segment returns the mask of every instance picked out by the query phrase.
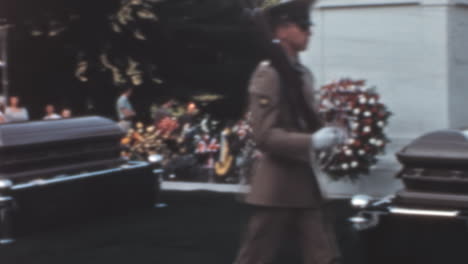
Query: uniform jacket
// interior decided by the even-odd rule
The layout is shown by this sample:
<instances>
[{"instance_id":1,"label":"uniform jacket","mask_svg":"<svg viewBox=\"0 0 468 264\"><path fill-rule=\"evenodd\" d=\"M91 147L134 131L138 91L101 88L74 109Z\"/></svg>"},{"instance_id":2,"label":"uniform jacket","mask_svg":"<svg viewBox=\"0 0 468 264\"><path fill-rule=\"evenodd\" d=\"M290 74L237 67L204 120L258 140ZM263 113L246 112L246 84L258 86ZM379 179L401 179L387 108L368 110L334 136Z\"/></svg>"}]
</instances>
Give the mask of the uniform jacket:
<instances>
[{"instance_id":1,"label":"uniform jacket","mask_svg":"<svg viewBox=\"0 0 468 264\"><path fill-rule=\"evenodd\" d=\"M303 128L297 127L297 122L292 121L298 116L292 116L287 106L288 101L281 99L280 82L280 76L273 66L266 62L262 62L255 71L251 79L249 87L249 107L254 140L262 154L254 166L251 180L250 191L246 197L246 202L250 204L265 206L296 208L318 208L322 202L322 198L318 184L310 165L311 155L311 134L321 126L321 122L318 117L314 130L308 131ZM309 110L317 116L314 105L313 80L312 74L303 66L298 66L303 74L303 94L307 99Z\"/></svg>"}]
</instances>

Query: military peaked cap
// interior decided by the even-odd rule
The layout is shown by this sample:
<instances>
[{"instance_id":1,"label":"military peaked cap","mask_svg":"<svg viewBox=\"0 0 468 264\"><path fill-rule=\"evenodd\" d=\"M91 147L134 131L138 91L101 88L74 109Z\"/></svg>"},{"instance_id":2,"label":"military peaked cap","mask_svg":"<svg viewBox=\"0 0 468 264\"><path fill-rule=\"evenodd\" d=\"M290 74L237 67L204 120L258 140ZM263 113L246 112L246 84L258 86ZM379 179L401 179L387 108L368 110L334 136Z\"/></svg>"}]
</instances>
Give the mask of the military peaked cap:
<instances>
[{"instance_id":1,"label":"military peaked cap","mask_svg":"<svg viewBox=\"0 0 468 264\"><path fill-rule=\"evenodd\" d=\"M269 22L271 27L275 28L283 23L291 22L296 24L303 28L307 28L313 25L310 14L312 6L315 4L316 0L280 0L279 3L270 5L265 7L264 11Z\"/></svg>"}]
</instances>

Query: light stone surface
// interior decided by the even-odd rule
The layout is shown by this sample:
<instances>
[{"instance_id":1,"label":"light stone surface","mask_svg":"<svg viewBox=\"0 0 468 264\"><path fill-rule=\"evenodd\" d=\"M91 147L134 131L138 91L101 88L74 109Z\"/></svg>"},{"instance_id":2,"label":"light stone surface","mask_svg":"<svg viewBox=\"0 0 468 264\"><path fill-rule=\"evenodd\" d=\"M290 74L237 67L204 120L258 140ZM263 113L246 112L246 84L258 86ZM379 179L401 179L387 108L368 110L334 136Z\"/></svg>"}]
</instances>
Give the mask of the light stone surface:
<instances>
[{"instance_id":1,"label":"light stone surface","mask_svg":"<svg viewBox=\"0 0 468 264\"><path fill-rule=\"evenodd\" d=\"M468 127L468 6L450 7L450 16L448 21L449 25L448 29L449 63L449 96L448 100L449 112L449 123L452 128Z\"/></svg>"},{"instance_id":2,"label":"light stone surface","mask_svg":"<svg viewBox=\"0 0 468 264\"><path fill-rule=\"evenodd\" d=\"M325 188L333 197L344 197L359 193L365 193L377 196L385 196L401 188L401 183L394 178L401 166L397 161L394 154L413 139L427 132L449 128L468 127L468 30L468 0L423 0L419 1L389 0L321 0L313 13L315 24L312 41L308 50L301 55L301 60L314 72L317 84L321 85L345 77L356 79L366 79L368 86L376 86L383 101L394 114L386 131L392 142L387 149L387 154L380 158L380 162L369 176L365 176L356 182L329 182Z\"/></svg>"},{"instance_id":3,"label":"light stone surface","mask_svg":"<svg viewBox=\"0 0 468 264\"><path fill-rule=\"evenodd\" d=\"M350 9L336 9L317 11L315 20L318 26L314 30L314 37L309 49L302 56L303 62L311 68L314 73L318 84L324 84L343 77L349 77L355 79L366 79L369 86L377 86L383 101L395 115L391 117L388 133L391 137L402 138L412 138L423 133L448 126L448 78L446 25L447 7L404 6L400 7Z\"/></svg>"}]
</instances>

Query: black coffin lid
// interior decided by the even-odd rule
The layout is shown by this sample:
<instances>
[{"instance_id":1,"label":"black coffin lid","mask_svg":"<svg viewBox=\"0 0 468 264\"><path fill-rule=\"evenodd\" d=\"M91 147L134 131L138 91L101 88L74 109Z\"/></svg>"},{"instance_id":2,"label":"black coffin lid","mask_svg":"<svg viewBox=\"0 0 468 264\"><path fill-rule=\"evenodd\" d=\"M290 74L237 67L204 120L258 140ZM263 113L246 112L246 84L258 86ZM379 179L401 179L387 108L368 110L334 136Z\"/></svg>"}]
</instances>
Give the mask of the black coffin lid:
<instances>
[{"instance_id":1,"label":"black coffin lid","mask_svg":"<svg viewBox=\"0 0 468 264\"><path fill-rule=\"evenodd\" d=\"M101 169L120 164L124 161L120 156L120 142L123 132L115 122L106 118L95 116L88 117L5 124L0 125L0 178L7 178L17 182L22 182L36 179L53 177L61 174L76 173Z\"/></svg>"},{"instance_id":2,"label":"black coffin lid","mask_svg":"<svg viewBox=\"0 0 468 264\"><path fill-rule=\"evenodd\" d=\"M411 143L396 154L397 158L405 167L428 168L457 169L468 169L468 134L459 130L442 130L430 133L429 133L418 138Z\"/></svg>"},{"instance_id":3,"label":"black coffin lid","mask_svg":"<svg viewBox=\"0 0 468 264\"><path fill-rule=\"evenodd\" d=\"M418 204L422 201L421 197L425 197L425 202L431 201L435 204L442 205L437 198L441 195L446 195L443 197L456 197L452 195L459 195L468 196L468 134L459 130L441 130L421 136L397 153L398 160L402 163L403 167L398 176L403 182L405 186L404 195L397 195L398 199L402 201ZM444 199L450 203L450 198ZM454 205L459 203L454 200ZM468 197L462 198L468 201Z\"/></svg>"},{"instance_id":4,"label":"black coffin lid","mask_svg":"<svg viewBox=\"0 0 468 264\"><path fill-rule=\"evenodd\" d=\"M87 117L64 119L14 123L9 123L0 125L0 149L43 144L54 142L77 140L95 137L121 137L123 133L119 126L113 121L106 118L95 116Z\"/></svg>"}]
</instances>

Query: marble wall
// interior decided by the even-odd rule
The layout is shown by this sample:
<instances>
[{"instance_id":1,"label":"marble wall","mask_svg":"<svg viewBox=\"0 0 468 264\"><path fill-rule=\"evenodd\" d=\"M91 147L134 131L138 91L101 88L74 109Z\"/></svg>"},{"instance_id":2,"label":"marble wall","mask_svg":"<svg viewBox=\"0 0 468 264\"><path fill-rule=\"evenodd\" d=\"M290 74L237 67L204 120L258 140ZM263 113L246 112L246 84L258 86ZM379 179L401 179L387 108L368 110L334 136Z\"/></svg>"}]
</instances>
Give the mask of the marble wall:
<instances>
[{"instance_id":1,"label":"marble wall","mask_svg":"<svg viewBox=\"0 0 468 264\"><path fill-rule=\"evenodd\" d=\"M449 123L450 127L457 128L461 127L465 128L468 127L468 5L464 6L454 6L450 7L448 25L448 45L449 55L448 59L449 63L448 67L449 77L449 83L448 92L449 96L448 100L449 112Z\"/></svg>"},{"instance_id":2,"label":"marble wall","mask_svg":"<svg viewBox=\"0 0 468 264\"><path fill-rule=\"evenodd\" d=\"M313 13L316 25L313 30L313 38L309 48L301 57L303 63L309 66L314 73L318 84L324 84L343 77L367 80L369 86L376 86L384 102L394 114L386 131L392 141L387 152L373 171L371 177L363 177L358 183L327 183L327 189L335 196L348 196L354 193L361 192L382 196L401 188L401 184L394 177L400 166L393 155L411 140L429 131L448 128L468 127L468 116L465 112L468 105L468 0L429 0L415 1L393 0L321 0Z\"/></svg>"}]
</instances>

